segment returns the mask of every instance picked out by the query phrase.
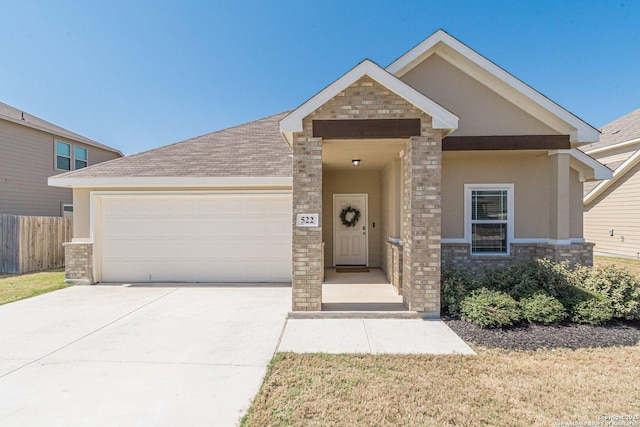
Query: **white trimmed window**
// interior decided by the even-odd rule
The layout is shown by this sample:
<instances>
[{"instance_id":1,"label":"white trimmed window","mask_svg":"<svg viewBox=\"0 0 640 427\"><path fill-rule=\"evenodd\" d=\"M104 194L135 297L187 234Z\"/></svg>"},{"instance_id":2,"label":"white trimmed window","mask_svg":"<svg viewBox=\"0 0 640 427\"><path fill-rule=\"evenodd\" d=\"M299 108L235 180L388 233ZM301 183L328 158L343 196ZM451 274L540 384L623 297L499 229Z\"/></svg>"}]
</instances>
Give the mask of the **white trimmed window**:
<instances>
[{"instance_id":1,"label":"white trimmed window","mask_svg":"<svg viewBox=\"0 0 640 427\"><path fill-rule=\"evenodd\" d=\"M79 169L87 167L88 163L88 153L87 149L82 147L76 146L74 146L75 169Z\"/></svg>"},{"instance_id":2,"label":"white trimmed window","mask_svg":"<svg viewBox=\"0 0 640 427\"><path fill-rule=\"evenodd\" d=\"M466 240L471 244L471 255L508 255L510 243L513 238L513 184L465 184L465 232Z\"/></svg>"},{"instance_id":3,"label":"white trimmed window","mask_svg":"<svg viewBox=\"0 0 640 427\"><path fill-rule=\"evenodd\" d=\"M71 145L67 143L59 141L56 141L56 169L60 170L71 171Z\"/></svg>"},{"instance_id":4,"label":"white trimmed window","mask_svg":"<svg viewBox=\"0 0 640 427\"><path fill-rule=\"evenodd\" d=\"M57 170L68 171L80 169L84 168L88 166L88 149L80 146L72 146L72 144L56 140L55 143L55 169Z\"/></svg>"}]
</instances>

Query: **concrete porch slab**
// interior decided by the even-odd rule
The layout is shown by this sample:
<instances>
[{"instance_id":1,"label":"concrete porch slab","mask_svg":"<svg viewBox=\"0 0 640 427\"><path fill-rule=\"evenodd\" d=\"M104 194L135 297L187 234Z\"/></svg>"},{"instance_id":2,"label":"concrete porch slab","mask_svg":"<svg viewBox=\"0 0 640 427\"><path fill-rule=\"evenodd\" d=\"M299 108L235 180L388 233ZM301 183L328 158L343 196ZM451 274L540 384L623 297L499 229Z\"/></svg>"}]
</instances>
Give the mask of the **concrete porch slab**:
<instances>
[{"instance_id":1,"label":"concrete porch slab","mask_svg":"<svg viewBox=\"0 0 640 427\"><path fill-rule=\"evenodd\" d=\"M413 354L455 354L476 355L471 348L440 320L406 319L293 319L289 318L277 351L283 352L306 353L324 352L330 353Z\"/></svg>"},{"instance_id":2,"label":"concrete porch slab","mask_svg":"<svg viewBox=\"0 0 640 427\"><path fill-rule=\"evenodd\" d=\"M403 304L402 296L397 294L394 288L387 280L384 272L378 268L371 268L369 272L363 273L337 273L335 268L325 269L325 280L322 286L322 310L355 311L405 311L406 309Z\"/></svg>"}]
</instances>

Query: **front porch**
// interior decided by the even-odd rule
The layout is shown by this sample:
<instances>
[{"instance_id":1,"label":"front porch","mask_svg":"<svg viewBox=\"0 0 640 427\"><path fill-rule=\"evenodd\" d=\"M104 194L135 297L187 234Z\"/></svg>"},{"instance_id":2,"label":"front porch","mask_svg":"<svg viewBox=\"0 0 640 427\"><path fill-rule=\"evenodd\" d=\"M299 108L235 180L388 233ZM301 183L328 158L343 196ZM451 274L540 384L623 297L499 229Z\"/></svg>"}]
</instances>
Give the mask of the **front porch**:
<instances>
[{"instance_id":1,"label":"front porch","mask_svg":"<svg viewBox=\"0 0 640 427\"><path fill-rule=\"evenodd\" d=\"M293 311L321 311L332 306L323 297L324 268L344 264L382 268L388 265L386 242L391 238L402 242L402 304L407 310L438 318L440 312L441 186L442 138L457 126L457 117L371 63L366 61L281 121L281 130L293 149L293 219L292 268ZM367 255L358 262L341 262L334 251L335 230L345 226L336 215L335 196L341 194L367 194L367 216L356 228L360 235L365 235ZM354 167L353 159L360 160L360 167ZM356 233L346 239L356 238Z\"/></svg>"},{"instance_id":2,"label":"front porch","mask_svg":"<svg viewBox=\"0 0 640 427\"><path fill-rule=\"evenodd\" d=\"M385 273L379 268L372 268L367 272L339 272L334 268L326 268L325 273L325 278L322 288L322 311L384 312L408 312L407 308L403 303L402 296L397 293L386 277Z\"/></svg>"}]
</instances>

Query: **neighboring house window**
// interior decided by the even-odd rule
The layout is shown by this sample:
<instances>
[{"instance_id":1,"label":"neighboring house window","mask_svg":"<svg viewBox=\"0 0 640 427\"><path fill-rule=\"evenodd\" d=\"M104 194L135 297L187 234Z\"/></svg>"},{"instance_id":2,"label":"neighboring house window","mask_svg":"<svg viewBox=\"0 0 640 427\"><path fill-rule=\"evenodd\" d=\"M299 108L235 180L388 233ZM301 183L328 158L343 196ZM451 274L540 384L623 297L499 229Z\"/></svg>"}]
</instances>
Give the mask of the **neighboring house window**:
<instances>
[{"instance_id":1,"label":"neighboring house window","mask_svg":"<svg viewBox=\"0 0 640 427\"><path fill-rule=\"evenodd\" d=\"M62 216L66 218L67 217L73 217L73 205L69 204L66 204L62 205Z\"/></svg>"},{"instance_id":2,"label":"neighboring house window","mask_svg":"<svg viewBox=\"0 0 640 427\"><path fill-rule=\"evenodd\" d=\"M88 163L88 153L86 148L80 147L78 146L74 146L75 168L75 169L79 169L87 167Z\"/></svg>"},{"instance_id":3,"label":"neighboring house window","mask_svg":"<svg viewBox=\"0 0 640 427\"><path fill-rule=\"evenodd\" d=\"M67 143L56 141L56 169L70 171L71 169L71 145Z\"/></svg>"},{"instance_id":4,"label":"neighboring house window","mask_svg":"<svg viewBox=\"0 0 640 427\"><path fill-rule=\"evenodd\" d=\"M509 255L509 245L513 235L513 184L494 184L476 185L466 184L465 189L465 217L467 239L471 242L471 255Z\"/></svg>"},{"instance_id":5,"label":"neighboring house window","mask_svg":"<svg viewBox=\"0 0 640 427\"><path fill-rule=\"evenodd\" d=\"M88 166L88 149L78 146L73 146L73 158L72 155L72 144L60 141L55 141L55 167L57 170L70 171L84 168Z\"/></svg>"}]
</instances>

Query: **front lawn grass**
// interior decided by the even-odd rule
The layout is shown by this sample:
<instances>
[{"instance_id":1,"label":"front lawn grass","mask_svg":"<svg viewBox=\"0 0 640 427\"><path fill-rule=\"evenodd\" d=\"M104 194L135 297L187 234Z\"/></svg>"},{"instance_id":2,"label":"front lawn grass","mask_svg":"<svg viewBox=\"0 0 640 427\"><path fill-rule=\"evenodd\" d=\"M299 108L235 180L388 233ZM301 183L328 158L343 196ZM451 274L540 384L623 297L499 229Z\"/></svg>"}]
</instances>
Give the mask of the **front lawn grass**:
<instances>
[{"instance_id":1,"label":"front lawn grass","mask_svg":"<svg viewBox=\"0 0 640 427\"><path fill-rule=\"evenodd\" d=\"M278 353L272 361L262 386L241 425L246 426L474 426L482 425L529 426L534 425L551 426L558 422L598 423L604 415L640 415L640 346L570 350L513 351L498 349L475 348L479 356L389 355L339 355Z\"/></svg>"},{"instance_id":2,"label":"front lawn grass","mask_svg":"<svg viewBox=\"0 0 640 427\"><path fill-rule=\"evenodd\" d=\"M594 266L603 267L609 265L613 265L619 268L625 269L637 277L640 277L640 260L633 259L627 258L620 258L600 256L594 256Z\"/></svg>"},{"instance_id":3,"label":"front lawn grass","mask_svg":"<svg viewBox=\"0 0 640 427\"><path fill-rule=\"evenodd\" d=\"M70 284L64 282L64 268L42 272L17 275L7 274L0 274L0 305L16 301L60 289L70 286Z\"/></svg>"}]
</instances>

